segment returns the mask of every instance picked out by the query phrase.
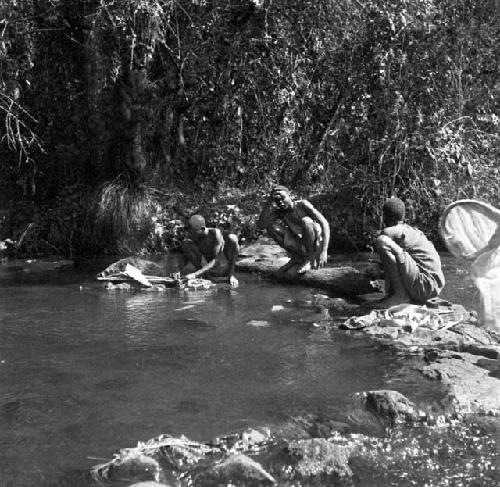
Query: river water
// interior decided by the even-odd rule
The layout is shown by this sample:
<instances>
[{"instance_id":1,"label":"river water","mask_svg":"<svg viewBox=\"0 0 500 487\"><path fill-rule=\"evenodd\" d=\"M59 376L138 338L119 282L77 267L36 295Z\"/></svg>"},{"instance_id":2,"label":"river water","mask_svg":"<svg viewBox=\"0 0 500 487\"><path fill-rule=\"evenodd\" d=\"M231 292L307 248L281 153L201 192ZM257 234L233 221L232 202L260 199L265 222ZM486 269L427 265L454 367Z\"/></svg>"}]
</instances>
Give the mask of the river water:
<instances>
[{"instance_id":1,"label":"river water","mask_svg":"<svg viewBox=\"0 0 500 487\"><path fill-rule=\"evenodd\" d=\"M314 303L321 291L297 286L278 285L249 275L240 275L240 288L236 290L220 287L214 291L184 292L172 289L164 293L106 291L93 277L105 264L77 270L43 272L24 264L24 271L10 264L0 267L0 483L1 487L71 485L72 475L111 458L117 450L165 433L206 441L216 436L254 426L282 424L290 418L313 412L341 420L345 418L351 394L357 391L382 388L396 389L412 399L438 400L438 384L423 378L418 372L408 372L408 363L368 339L326 327L333 317ZM451 257L444 258L448 284L443 296L468 305L474 305L474 288Z\"/></svg>"}]
</instances>

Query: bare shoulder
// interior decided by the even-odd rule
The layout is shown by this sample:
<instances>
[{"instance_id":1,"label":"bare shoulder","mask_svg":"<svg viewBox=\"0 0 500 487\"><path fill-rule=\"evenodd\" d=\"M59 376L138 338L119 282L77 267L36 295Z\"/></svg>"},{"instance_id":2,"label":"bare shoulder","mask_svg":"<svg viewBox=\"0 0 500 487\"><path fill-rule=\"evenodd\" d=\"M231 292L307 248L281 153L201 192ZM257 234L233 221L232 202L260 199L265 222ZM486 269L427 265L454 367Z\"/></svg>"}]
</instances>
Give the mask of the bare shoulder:
<instances>
[{"instance_id":1,"label":"bare shoulder","mask_svg":"<svg viewBox=\"0 0 500 487\"><path fill-rule=\"evenodd\" d=\"M296 202L295 203L297 207L302 209L309 210L315 209L315 208L311 202L309 200L305 199L296 200Z\"/></svg>"},{"instance_id":2,"label":"bare shoulder","mask_svg":"<svg viewBox=\"0 0 500 487\"><path fill-rule=\"evenodd\" d=\"M324 217L320 211L316 208L314 206L308 199L303 199L296 201L296 207L301 214L310 216L314 219L318 221Z\"/></svg>"}]
</instances>

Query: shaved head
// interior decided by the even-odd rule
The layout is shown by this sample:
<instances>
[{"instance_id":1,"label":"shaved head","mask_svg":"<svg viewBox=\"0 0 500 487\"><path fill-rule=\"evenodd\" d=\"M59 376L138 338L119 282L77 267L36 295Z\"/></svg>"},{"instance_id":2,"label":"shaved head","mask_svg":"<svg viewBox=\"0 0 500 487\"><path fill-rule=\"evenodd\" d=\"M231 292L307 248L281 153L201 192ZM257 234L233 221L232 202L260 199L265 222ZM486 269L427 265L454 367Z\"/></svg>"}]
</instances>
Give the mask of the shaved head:
<instances>
[{"instance_id":1,"label":"shaved head","mask_svg":"<svg viewBox=\"0 0 500 487\"><path fill-rule=\"evenodd\" d=\"M201 229L205 227L206 226L205 219L200 215L196 214L192 216L191 216L188 222L189 227L192 229Z\"/></svg>"},{"instance_id":2,"label":"shaved head","mask_svg":"<svg viewBox=\"0 0 500 487\"><path fill-rule=\"evenodd\" d=\"M385 221L392 222L396 222L403 221L405 214L405 206L404 202L400 199L396 197L393 197L386 200L383 206L383 216Z\"/></svg>"}]
</instances>

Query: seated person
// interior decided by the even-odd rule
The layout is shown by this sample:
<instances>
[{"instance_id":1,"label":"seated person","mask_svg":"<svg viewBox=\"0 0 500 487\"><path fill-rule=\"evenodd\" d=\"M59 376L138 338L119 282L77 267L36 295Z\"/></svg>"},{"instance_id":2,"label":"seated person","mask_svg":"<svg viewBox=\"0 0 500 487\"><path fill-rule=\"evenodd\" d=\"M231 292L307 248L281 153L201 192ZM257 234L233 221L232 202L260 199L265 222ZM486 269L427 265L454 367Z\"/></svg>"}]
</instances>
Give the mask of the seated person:
<instances>
[{"instance_id":1,"label":"seated person","mask_svg":"<svg viewBox=\"0 0 500 487\"><path fill-rule=\"evenodd\" d=\"M404 224L405 208L403 201L398 198L390 198L383 204L383 217L384 227L376 242L376 249L380 257L385 274L386 284L386 298L379 303L379 307L388 307L404 303L410 303L423 304L428 300L439 295L445 283L440 258L434 246L421 231L405 223Z\"/></svg>"},{"instance_id":2,"label":"seated person","mask_svg":"<svg viewBox=\"0 0 500 487\"><path fill-rule=\"evenodd\" d=\"M209 276L216 277L226 276L231 287L238 287L238 281L234 276L235 261L239 253L239 247L237 235L231 234L227 234L225 237L219 229L206 227L204 218L200 215L193 215L188 221L188 230L190 238L184 241L182 246L185 257L195 268L195 271L184 276L187 280L197 278L205 274Z\"/></svg>"},{"instance_id":3,"label":"seated person","mask_svg":"<svg viewBox=\"0 0 500 487\"><path fill-rule=\"evenodd\" d=\"M257 225L259 229L266 229L269 236L273 239L290 254L291 258L279 271L284 272L298 264L297 274L302 274L311 269L324 266L327 261L327 254L330 237L330 227L323 215L307 200L292 200L289 190L282 186L274 186L263 208Z\"/></svg>"}]
</instances>

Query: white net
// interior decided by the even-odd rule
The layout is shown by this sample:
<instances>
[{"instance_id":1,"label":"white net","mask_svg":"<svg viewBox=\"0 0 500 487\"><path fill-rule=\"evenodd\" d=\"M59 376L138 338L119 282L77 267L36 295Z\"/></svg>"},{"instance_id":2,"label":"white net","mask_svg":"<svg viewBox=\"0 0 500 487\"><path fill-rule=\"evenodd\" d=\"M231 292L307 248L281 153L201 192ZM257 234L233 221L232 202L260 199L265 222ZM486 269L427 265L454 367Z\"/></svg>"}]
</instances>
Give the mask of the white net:
<instances>
[{"instance_id":1,"label":"white net","mask_svg":"<svg viewBox=\"0 0 500 487\"><path fill-rule=\"evenodd\" d=\"M470 271L473 280L480 293L480 319L483 327L500 332L500 211L489 204L473 200L459 200L448 206L443 213L440 223L440 233L449 251L458 257L466 259L472 263Z\"/></svg>"}]
</instances>

